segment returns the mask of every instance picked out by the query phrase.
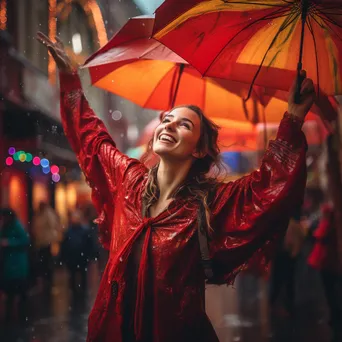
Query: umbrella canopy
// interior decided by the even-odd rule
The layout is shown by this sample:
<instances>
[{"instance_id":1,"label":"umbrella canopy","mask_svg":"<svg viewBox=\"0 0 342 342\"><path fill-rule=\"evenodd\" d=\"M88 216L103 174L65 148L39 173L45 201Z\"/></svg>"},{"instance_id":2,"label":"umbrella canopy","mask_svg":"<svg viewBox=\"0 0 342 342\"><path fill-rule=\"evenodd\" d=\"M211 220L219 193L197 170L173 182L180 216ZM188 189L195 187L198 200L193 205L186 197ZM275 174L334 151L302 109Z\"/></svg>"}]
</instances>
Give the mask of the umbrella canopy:
<instances>
[{"instance_id":1,"label":"umbrella canopy","mask_svg":"<svg viewBox=\"0 0 342 342\"><path fill-rule=\"evenodd\" d=\"M302 64L307 73L326 95L342 94L342 2L335 0L255 0L251 1L217 0L167 0L157 9L154 37L184 58L204 75L258 84L267 87L288 90L298 67L298 59L302 60Z\"/></svg>"},{"instance_id":2,"label":"umbrella canopy","mask_svg":"<svg viewBox=\"0 0 342 342\"><path fill-rule=\"evenodd\" d=\"M157 110L168 110L175 106L185 104L193 104L198 106L209 116L222 115L223 111L229 112L229 117L238 120L245 120L243 113L244 109L241 94L243 89L248 89L248 85L236 82L217 82L210 78L203 78L200 73L179 56L160 43L151 38L154 22L154 16L142 16L129 19L119 32L102 48L87 60L83 68L88 68L93 85L121 96L145 108ZM266 105L275 91L270 90L267 95L260 96L261 91L256 87L251 97ZM279 113L280 117L284 113Z\"/></svg>"},{"instance_id":3,"label":"umbrella canopy","mask_svg":"<svg viewBox=\"0 0 342 342\"><path fill-rule=\"evenodd\" d=\"M258 115L260 109L268 105L274 95L285 96L275 90L254 86L249 101L244 101L250 86L246 83L208 78L203 78L200 73L179 56L163 45L151 38L154 22L154 16L132 17L109 42L86 61L84 68L88 68L93 85L109 91L132 101L142 107L157 110L168 110L177 105L192 104L199 106L208 116L257 123L266 119ZM280 122L286 107L286 102L282 101L278 107L273 106L270 117L266 117L267 122ZM331 108L325 108L323 112L331 112ZM319 114L318 108L313 108L314 112ZM259 111L255 111L256 103Z\"/></svg>"}]
</instances>

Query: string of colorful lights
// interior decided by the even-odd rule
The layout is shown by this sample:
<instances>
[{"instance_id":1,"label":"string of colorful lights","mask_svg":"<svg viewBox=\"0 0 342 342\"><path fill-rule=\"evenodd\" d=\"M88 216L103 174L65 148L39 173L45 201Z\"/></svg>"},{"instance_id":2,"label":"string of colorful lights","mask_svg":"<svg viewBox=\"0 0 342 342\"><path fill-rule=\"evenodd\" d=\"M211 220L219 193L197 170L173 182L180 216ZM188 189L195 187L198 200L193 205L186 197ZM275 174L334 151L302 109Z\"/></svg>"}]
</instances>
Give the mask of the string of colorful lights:
<instances>
[{"instance_id":1,"label":"string of colorful lights","mask_svg":"<svg viewBox=\"0 0 342 342\"><path fill-rule=\"evenodd\" d=\"M9 156L7 157L5 162L7 166L11 166L17 161L24 163L25 162L30 163L31 161L34 166L41 166L43 174L47 174L51 173L52 177L52 181L56 183L60 181L61 177L60 176L61 171L65 172L64 167L59 167L56 165L50 165L50 161L46 158L41 158L37 156L34 156L30 153L21 150L17 152L14 147L9 147L8 152Z\"/></svg>"}]
</instances>

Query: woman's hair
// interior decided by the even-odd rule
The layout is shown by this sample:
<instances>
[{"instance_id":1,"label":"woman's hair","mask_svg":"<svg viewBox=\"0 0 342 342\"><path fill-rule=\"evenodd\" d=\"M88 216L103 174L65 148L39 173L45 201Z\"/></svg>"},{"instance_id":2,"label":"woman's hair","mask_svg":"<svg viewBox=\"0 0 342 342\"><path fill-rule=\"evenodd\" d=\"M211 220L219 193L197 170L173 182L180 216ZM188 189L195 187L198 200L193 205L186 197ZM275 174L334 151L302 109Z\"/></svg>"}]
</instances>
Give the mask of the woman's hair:
<instances>
[{"instance_id":1,"label":"woman's hair","mask_svg":"<svg viewBox=\"0 0 342 342\"><path fill-rule=\"evenodd\" d=\"M185 181L179 188L174 195L175 197L181 193L192 197L199 202L200 206L204 209L205 213L206 230L209 235L212 231L210 221L211 215L209 207L210 203L210 192L218 183L217 178L220 173L224 169L220 154L220 150L218 146L218 138L219 126L207 118L199 107L192 105L183 105L173 108L187 108L195 112L200 119L200 138L197 147L197 151L206 155L202 158L199 158L195 160ZM159 196L159 190L157 180L158 161L155 166L150 165L153 155L156 160L157 156L153 152L153 137L148 144L146 153L143 155L142 160L146 165L151 166L148 176L147 184L143 196L143 215L146 216L150 207L156 202ZM166 113L160 117L160 121L162 121Z\"/></svg>"}]
</instances>

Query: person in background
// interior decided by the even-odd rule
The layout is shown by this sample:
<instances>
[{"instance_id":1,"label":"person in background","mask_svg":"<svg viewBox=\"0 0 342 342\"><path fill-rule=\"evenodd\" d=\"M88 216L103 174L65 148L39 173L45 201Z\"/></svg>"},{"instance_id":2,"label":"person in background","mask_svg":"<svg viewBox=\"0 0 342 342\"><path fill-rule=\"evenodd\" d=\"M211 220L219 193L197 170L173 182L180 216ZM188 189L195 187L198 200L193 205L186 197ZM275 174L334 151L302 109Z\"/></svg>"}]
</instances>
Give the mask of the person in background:
<instances>
[{"instance_id":1,"label":"person in background","mask_svg":"<svg viewBox=\"0 0 342 342\"><path fill-rule=\"evenodd\" d=\"M70 225L66 232L61 245L61 262L66 265L66 267L69 272L70 285L73 295L78 295L78 287L81 291L79 293L84 294L87 288L87 271L89 262L92 252L92 241L88 230L82 223L82 215L80 210L74 210L70 216ZM79 275L81 279L81 282L76 281Z\"/></svg>"},{"instance_id":2,"label":"person in background","mask_svg":"<svg viewBox=\"0 0 342 342\"><path fill-rule=\"evenodd\" d=\"M34 216L33 221L32 230L34 238L34 244L37 251L38 262L37 269L37 275L45 279L49 289L52 283L53 267L53 260L51 250L51 244L58 242L61 229L60 221L58 216L52 208L48 204L44 202L40 202L37 211Z\"/></svg>"},{"instance_id":3,"label":"person in background","mask_svg":"<svg viewBox=\"0 0 342 342\"><path fill-rule=\"evenodd\" d=\"M14 211L8 208L0 209L0 225L1 227L0 234L1 270L1 287L6 295L6 320L10 321L13 315L14 303L15 297L19 295L19 304L18 311L20 319L25 319L27 311L27 296L29 273L29 250L28 252L30 241L29 236L19 221Z\"/></svg>"},{"instance_id":4,"label":"person in background","mask_svg":"<svg viewBox=\"0 0 342 342\"><path fill-rule=\"evenodd\" d=\"M283 288L285 287L286 293L286 297L284 309L280 311L287 315L294 315L295 291L295 274L298 256L301 250L305 238L305 234L300 222L300 216L299 212L291 217L284 239L282 240L273 262L270 281L270 291L269 300L271 309L274 310L276 302Z\"/></svg>"}]
</instances>

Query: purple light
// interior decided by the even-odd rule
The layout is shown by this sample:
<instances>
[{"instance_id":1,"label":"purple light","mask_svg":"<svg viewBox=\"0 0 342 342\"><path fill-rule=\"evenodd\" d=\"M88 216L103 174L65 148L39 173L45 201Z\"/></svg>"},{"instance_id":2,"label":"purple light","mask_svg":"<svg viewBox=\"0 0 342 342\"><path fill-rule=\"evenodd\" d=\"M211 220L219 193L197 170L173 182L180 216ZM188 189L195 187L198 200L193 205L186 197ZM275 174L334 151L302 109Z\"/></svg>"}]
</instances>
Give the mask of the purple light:
<instances>
[{"instance_id":1,"label":"purple light","mask_svg":"<svg viewBox=\"0 0 342 342\"><path fill-rule=\"evenodd\" d=\"M59 182L60 180L60 175L56 173L57 174L53 174L52 176L52 180L55 182Z\"/></svg>"},{"instance_id":2,"label":"purple light","mask_svg":"<svg viewBox=\"0 0 342 342\"><path fill-rule=\"evenodd\" d=\"M14 147L10 147L8 150L8 154L10 155L14 155L16 152L15 148Z\"/></svg>"}]
</instances>

